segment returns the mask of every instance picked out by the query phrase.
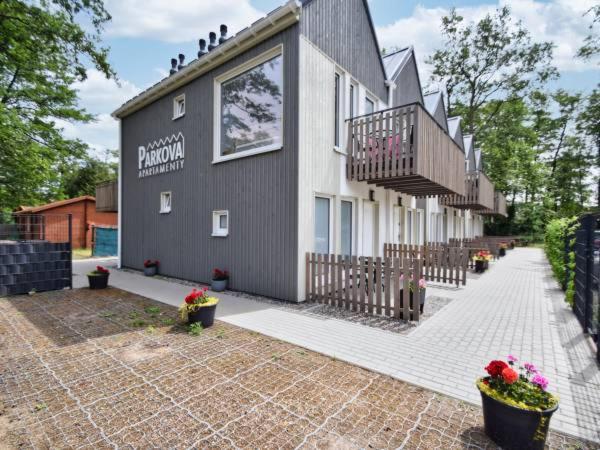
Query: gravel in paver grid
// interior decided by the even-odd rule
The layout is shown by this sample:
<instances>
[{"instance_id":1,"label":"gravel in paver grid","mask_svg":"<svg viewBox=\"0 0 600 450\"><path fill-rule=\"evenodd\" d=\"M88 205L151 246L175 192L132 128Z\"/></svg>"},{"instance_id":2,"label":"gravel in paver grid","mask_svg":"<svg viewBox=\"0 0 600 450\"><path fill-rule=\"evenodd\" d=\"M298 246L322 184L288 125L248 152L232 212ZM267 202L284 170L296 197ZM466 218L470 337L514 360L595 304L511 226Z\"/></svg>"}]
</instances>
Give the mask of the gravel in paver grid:
<instances>
[{"instance_id":1,"label":"gravel in paver grid","mask_svg":"<svg viewBox=\"0 0 600 450\"><path fill-rule=\"evenodd\" d=\"M176 309L114 288L95 292L82 289L0 299L0 328L4 333L0 342L0 442L7 448L82 448L97 449L118 447L141 448L366 448L495 448L482 432L481 409L389 377L380 375L293 345L217 321L214 326L193 337L180 325L164 325L164 319L176 318ZM551 448L600 448L553 432L549 442ZM145 327L135 328L131 317L144 321ZM148 313L147 306L158 306L161 313Z\"/></svg>"}]
</instances>

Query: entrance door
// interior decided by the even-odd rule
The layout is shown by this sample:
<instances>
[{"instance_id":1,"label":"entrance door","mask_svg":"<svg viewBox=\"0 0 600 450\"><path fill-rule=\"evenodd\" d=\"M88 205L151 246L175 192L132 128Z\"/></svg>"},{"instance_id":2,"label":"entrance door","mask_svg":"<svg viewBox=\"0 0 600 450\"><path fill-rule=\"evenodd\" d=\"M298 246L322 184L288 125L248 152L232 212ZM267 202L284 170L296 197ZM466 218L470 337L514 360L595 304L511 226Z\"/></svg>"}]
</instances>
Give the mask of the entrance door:
<instances>
[{"instance_id":1,"label":"entrance door","mask_svg":"<svg viewBox=\"0 0 600 450\"><path fill-rule=\"evenodd\" d=\"M378 206L376 203L364 201L363 206L363 256L378 256L378 241L379 243L378 234Z\"/></svg>"}]
</instances>

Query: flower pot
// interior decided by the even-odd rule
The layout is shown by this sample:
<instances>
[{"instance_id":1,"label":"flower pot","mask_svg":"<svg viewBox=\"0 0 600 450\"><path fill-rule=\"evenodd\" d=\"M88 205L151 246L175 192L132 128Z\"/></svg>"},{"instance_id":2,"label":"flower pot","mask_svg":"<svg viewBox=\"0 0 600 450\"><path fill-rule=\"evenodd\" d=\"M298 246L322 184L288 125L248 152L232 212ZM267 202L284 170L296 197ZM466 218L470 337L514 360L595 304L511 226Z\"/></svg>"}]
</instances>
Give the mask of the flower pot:
<instances>
[{"instance_id":1,"label":"flower pot","mask_svg":"<svg viewBox=\"0 0 600 450\"><path fill-rule=\"evenodd\" d=\"M109 276L109 274L105 274L89 275L88 273L89 288L92 289L104 289L107 287Z\"/></svg>"},{"instance_id":2,"label":"flower pot","mask_svg":"<svg viewBox=\"0 0 600 450\"><path fill-rule=\"evenodd\" d=\"M147 276L153 276L157 274L157 266L151 266L149 267L144 267L144 275Z\"/></svg>"},{"instance_id":3,"label":"flower pot","mask_svg":"<svg viewBox=\"0 0 600 450\"><path fill-rule=\"evenodd\" d=\"M225 290L226 289L228 280L227 279L223 280L213 280L215 279L211 280L211 290L215 292L220 292Z\"/></svg>"},{"instance_id":4,"label":"flower pot","mask_svg":"<svg viewBox=\"0 0 600 450\"><path fill-rule=\"evenodd\" d=\"M515 242L511 242L509 245L509 247L511 250L515 248Z\"/></svg>"},{"instance_id":5,"label":"flower pot","mask_svg":"<svg viewBox=\"0 0 600 450\"><path fill-rule=\"evenodd\" d=\"M197 310L192 312L188 312L188 324L196 323L200 322L203 328L207 328L213 325L217 304L211 305L213 306L202 307Z\"/></svg>"},{"instance_id":6,"label":"flower pot","mask_svg":"<svg viewBox=\"0 0 600 450\"><path fill-rule=\"evenodd\" d=\"M483 410L485 431L486 435L505 450L540 450L544 449L550 421L552 414L557 410L558 404L550 409L541 412L522 409L504 403L489 396L480 390Z\"/></svg>"},{"instance_id":7,"label":"flower pot","mask_svg":"<svg viewBox=\"0 0 600 450\"><path fill-rule=\"evenodd\" d=\"M482 260L476 260L475 263L475 272L478 273L483 273L485 270L485 265L486 261Z\"/></svg>"},{"instance_id":8,"label":"flower pot","mask_svg":"<svg viewBox=\"0 0 600 450\"><path fill-rule=\"evenodd\" d=\"M500 248L499 251L499 256L502 257L506 255L506 249L504 248Z\"/></svg>"}]
</instances>

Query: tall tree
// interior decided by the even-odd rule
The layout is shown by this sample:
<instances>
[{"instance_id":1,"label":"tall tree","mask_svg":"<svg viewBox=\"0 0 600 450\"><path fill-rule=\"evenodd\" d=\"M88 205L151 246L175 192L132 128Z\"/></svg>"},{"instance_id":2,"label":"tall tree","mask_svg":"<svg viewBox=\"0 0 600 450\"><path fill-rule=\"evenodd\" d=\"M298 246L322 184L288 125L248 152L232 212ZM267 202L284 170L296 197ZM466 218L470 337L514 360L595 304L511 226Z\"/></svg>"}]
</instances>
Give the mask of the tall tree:
<instances>
[{"instance_id":1,"label":"tall tree","mask_svg":"<svg viewBox=\"0 0 600 450\"><path fill-rule=\"evenodd\" d=\"M590 152L595 153L594 163L597 170L600 169L600 88L595 88L587 97L584 105L577 119L577 130L582 136L590 149ZM596 173L596 182L597 188L596 197L596 204L600 209L600 176Z\"/></svg>"},{"instance_id":2,"label":"tall tree","mask_svg":"<svg viewBox=\"0 0 600 450\"><path fill-rule=\"evenodd\" d=\"M40 0L33 2L14 0L2 0L0 4L0 167L0 209L10 209L21 203L34 203L51 198L59 191L58 169L61 164L81 158L85 155L87 146L80 141L64 139L56 121L88 122L93 118L77 104L77 92L72 88L73 82L85 80L88 66L93 66L109 78L116 76L107 59L107 49L98 46L103 25L111 18L101 0Z\"/></svg>"},{"instance_id":3,"label":"tall tree","mask_svg":"<svg viewBox=\"0 0 600 450\"><path fill-rule=\"evenodd\" d=\"M459 105L469 132L475 135L492 121L508 101L527 96L529 92L557 76L557 70L551 65L553 44L549 42L534 42L530 34L520 22L513 23L509 7L502 7L493 14L488 14L478 22L465 23L463 18L453 8L448 16L443 17L441 30L444 41L442 47L426 60L433 66L432 81L442 84L447 94L448 113L452 116ZM494 107L483 114L482 109L484 105L495 99Z\"/></svg>"},{"instance_id":4,"label":"tall tree","mask_svg":"<svg viewBox=\"0 0 600 450\"><path fill-rule=\"evenodd\" d=\"M61 183L61 190L65 197L70 198L85 195L95 196L95 189L98 184L105 181L115 180L117 176L118 162L109 162L89 157L84 160L83 163L78 162L66 165L62 170Z\"/></svg>"},{"instance_id":5,"label":"tall tree","mask_svg":"<svg viewBox=\"0 0 600 450\"><path fill-rule=\"evenodd\" d=\"M600 5L595 5L586 12L586 15L592 15L592 22L589 26L589 35L585 38L583 46L578 51L577 56L587 60L592 58L600 53L600 36L595 28L600 22Z\"/></svg>"}]
</instances>

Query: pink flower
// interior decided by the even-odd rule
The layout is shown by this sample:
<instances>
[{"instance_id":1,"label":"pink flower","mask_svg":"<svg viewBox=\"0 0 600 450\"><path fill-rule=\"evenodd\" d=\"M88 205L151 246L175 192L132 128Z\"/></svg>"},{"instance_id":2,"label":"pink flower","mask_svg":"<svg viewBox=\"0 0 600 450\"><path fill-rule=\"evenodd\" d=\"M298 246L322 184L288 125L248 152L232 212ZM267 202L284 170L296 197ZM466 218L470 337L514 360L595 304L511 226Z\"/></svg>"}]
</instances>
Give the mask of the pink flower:
<instances>
[{"instance_id":1,"label":"pink flower","mask_svg":"<svg viewBox=\"0 0 600 450\"><path fill-rule=\"evenodd\" d=\"M542 390L546 390L548 386L549 382L547 378L538 373L533 378L531 382L534 384L539 386Z\"/></svg>"},{"instance_id":2,"label":"pink flower","mask_svg":"<svg viewBox=\"0 0 600 450\"><path fill-rule=\"evenodd\" d=\"M518 360L515 356L511 355L508 355L507 358L509 362L510 363L514 363L518 361Z\"/></svg>"},{"instance_id":3,"label":"pink flower","mask_svg":"<svg viewBox=\"0 0 600 450\"><path fill-rule=\"evenodd\" d=\"M536 367L533 364L529 363L525 363L524 366L528 374L533 374L538 372Z\"/></svg>"},{"instance_id":4,"label":"pink flower","mask_svg":"<svg viewBox=\"0 0 600 450\"><path fill-rule=\"evenodd\" d=\"M426 287L426 282L424 278L421 278L419 281L419 289L425 289Z\"/></svg>"}]
</instances>

